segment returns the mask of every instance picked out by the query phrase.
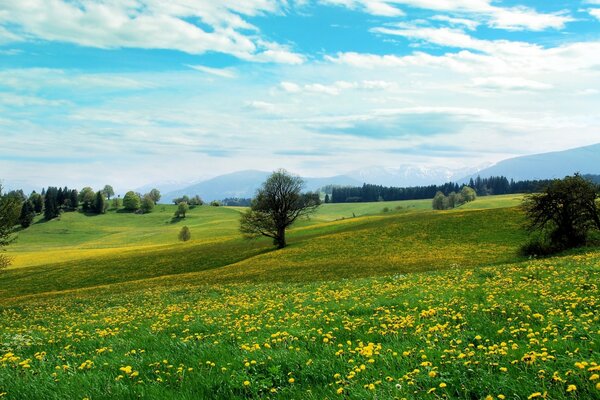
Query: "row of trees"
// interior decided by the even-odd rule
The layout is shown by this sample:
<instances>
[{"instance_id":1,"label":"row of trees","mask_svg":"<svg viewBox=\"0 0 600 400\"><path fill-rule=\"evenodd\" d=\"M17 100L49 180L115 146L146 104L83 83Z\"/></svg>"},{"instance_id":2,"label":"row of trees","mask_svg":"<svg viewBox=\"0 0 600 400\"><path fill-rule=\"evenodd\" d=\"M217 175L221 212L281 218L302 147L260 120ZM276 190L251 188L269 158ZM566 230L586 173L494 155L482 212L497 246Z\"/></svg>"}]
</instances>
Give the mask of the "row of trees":
<instances>
[{"instance_id":1,"label":"row of trees","mask_svg":"<svg viewBox=\"0 0 600 400\"><path fill-rule=\"evenodd\" d=\"M461 184L451 182L440 185L434 185L407 187L388 187L380 185L364 184L360 187L327 186L327 191L331 190L331 195L327 194L324 202L339 203L388 201L407 200L430 199L436 196L439 191L445 196L449 196L453 192L458 194L461 190ZM479 177L470 179L467 186L473 188L478 196L496 195L522 193L531 193L538 192L552 182L552 180L526 180L516 181L502 176L483 178Z\"/></svg>"},{"instance_id":2,"label":"row of trees","mask_svg":"<svg viewBox=\"0 0 600 400\"><path fill-rule=\"evenodd\" d=\"M464 186L458 193L454 192L450 192L447 196L439 190L434 197L432 202L432 206L434 210L445 210L454 208L468 202L474 201L477 197L476 192L472 187Z\"/></svg>"}]
</instances>

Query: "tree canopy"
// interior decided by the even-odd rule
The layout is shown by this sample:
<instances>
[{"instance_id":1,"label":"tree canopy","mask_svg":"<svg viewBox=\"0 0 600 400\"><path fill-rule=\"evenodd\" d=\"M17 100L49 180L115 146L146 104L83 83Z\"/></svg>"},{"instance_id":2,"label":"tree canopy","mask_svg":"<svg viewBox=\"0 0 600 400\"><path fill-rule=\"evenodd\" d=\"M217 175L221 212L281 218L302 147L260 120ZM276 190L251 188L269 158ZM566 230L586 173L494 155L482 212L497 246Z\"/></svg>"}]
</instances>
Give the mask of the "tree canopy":
<instances>
[{"instance_id":1,"label":"tree canopy","mask_svg":"<svg viewBox=\"0 0 600 400\"><path fill-rule=\"evenodd\" d=\"M300 177L289 174L286 170L281 169L272 173L257 192L257 196L253 199L250 209L242 215L240 223L240 230L247 237L251 238L261 236L271 237L279 249L286 246L285 230L299 218L308 216L315 211L320 204L319 194L309 193L301 193L304 183Z\"/></svg>"},{"instance_id":2,"label":"tree canopy","mask_svg":"<svg viewBox=\"0 0 600 400\"><path fill-rule=\"evenodd\" d=\"M594 229L600 230L600 213L597 202L599 188L595 184L576 173L576 175L554 180L540 193L527 196L523 204L527 219L527 226L530 232L538 232L541 242L531 250L540 250L544 252L556 251L583 245L587 242L589 230Z\"/></svg>"}]
</instances>

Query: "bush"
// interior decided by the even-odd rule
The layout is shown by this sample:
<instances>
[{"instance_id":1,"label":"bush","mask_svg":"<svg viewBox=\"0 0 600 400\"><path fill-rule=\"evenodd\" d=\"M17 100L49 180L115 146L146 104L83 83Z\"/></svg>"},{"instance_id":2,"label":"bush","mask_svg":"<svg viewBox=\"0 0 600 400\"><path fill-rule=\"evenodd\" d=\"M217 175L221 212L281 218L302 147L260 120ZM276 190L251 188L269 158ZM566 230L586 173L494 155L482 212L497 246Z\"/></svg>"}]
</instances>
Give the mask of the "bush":
<instances>
[{"instance_id":1,"label":"bush","mask_svg":"<svg viewBox=\"0 0 600 400\"><path fill-rule=\"evenodd\" d=\"M135 211L139 209L141 205L141 200L139 195L132 191L128 191L125 195L123 199L123 205L125 209L126 210L131 211Z\"/></svg>"},{"instance_id":2,"label":"bush","mask_svg":"<svg viewBox=\"0 0 600 400\"><path fill-rule=\"evenodd\" d=\"M183 226L180 231L178 235L179 240L184 242L190 240L191 238L191 233L188 227L187 226Z\"/></svg>"}]
</instances>

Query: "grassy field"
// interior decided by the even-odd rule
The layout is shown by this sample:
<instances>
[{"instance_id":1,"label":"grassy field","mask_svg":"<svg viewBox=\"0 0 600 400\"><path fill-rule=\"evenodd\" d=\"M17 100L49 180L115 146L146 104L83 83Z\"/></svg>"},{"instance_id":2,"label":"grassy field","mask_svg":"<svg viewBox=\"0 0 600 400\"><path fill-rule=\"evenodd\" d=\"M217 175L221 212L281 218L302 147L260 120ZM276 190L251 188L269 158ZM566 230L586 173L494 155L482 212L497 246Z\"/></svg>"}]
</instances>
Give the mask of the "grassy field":
<instances>
[{"instance_id":1,"label":"grassy field","mask_svg":"<svg viewBox=\"0 0 600 400\"><path fill-rule=\"evenodd\" d=\"M22 233L11 251L18 265L0 276L0 398L15 399L247 398L458 399L600 399L600 290L600 250L592 248L545 260L525 260L516 255L518 247L525 239L517 196L500 196L481 199L453 211L430 211L431 201L324 205L314 217L291 230L287 249L275 251L268 240L244 241L236 231L240 209L207 207L194 208L184 222L171 221L173 207L165 206L148 215L112 213L91 218L81 214L63 214L61 220L37 224ZM183 224L190 226L193 241L177 243L176 234Z\"/></svg>"}]
</instances>

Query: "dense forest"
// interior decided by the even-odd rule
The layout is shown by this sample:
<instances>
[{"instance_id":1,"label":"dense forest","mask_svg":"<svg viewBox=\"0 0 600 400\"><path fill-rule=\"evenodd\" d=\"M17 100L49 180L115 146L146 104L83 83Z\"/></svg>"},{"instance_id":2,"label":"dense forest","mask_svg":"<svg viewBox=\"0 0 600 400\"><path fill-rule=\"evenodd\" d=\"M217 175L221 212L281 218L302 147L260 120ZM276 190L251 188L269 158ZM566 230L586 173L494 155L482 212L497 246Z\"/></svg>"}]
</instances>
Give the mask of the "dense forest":
<instances>
[{"instance_id":1,"label":"dense forest","mask_svg":"<svg viewBox=\"0 0 600 400\"><path fill-rule=\"evenodd\" d=\"M331 187L331 195L326 197L326 202L337 203L362 202L432 199L438 191L447 196L452 192L458 193L463 185L456 183L451 182L440 185L417 186L411 187L388 187L380 185L364 184L360 187ZM514 181L503 176L484 178L471 178L466 185L474 189L478 196L539 192L553 180L534 180ZM584 178L600 184L600 175L584 175Z\"/></svg>"}]
</instances>

